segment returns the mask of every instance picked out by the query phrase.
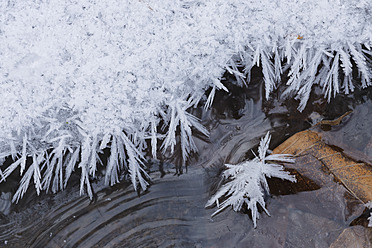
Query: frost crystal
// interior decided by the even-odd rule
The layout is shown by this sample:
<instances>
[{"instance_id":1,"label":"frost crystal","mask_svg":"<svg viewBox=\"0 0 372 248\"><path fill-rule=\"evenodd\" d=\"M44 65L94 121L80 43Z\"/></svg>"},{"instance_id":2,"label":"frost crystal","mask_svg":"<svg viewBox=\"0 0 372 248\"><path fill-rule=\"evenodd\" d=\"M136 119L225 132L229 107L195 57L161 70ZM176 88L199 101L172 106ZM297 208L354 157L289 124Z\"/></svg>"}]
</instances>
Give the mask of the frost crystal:
<instances>
[{"instance_id":1,"label":"frost crystal","mask_svg":"<svg viewBox=\"0 0 372 248\"><path fill-rule=\"evenodd\" d=\"M268 211L265 207L264 194L265 192L269 193L269 189L266 177L275 177L295 182L297 181L294 176L283 170L283 166L269 162L269 161L288 162L294 162L290 154L274 154L267 156L266 155L271 137L270 138L269 131L263 139L262 137L258 150L259 156L249 161L245 161L236 165L226 164L227 169L222 173L223 179L228 180L207 203L206 207L214 205L216 203L218 209L211 215L213 216L220 212L231 205L234 211L240 211L245 204L247 209L251 210L254 227L256 227L259 218L258 205L269 215ZM222 203L219 202L220 198L225 198Z\"/></svg>"},{"instance_id":2,"label":"frost crystal","mask_svg":"<svg viewBox=\"0 0 372 248\"><path fill-rule=\"evenodd\" d=\"M289 75L285 96L294 96L300 100L299 110L303 109L308 101L312 86L316 84L321 85L328 100L341 90L347 93L354 89L353 75L360 77L362 87L371 86L372 2L367 0L328 0L207 0L203 1L183 0L134 0L130 1L112 0L26 0L18 1L0 1L0 161L11 154L15 162L7 168L0 166L0 181L4 181L13 172L19 170L23 178L14 199L18 201L32 181L38 193L42 190L56 191L64 188L71 174L76 170L81 171L81 190L85 190L91 195L90 178L95 176L100 160L98 155L107 147L111 152L106 171L106 183L117 183L120 171L129 172L134 185L146 188L147 176L143 169L143 152L148 148L155 157L159 149L172 152L179 139L183 161L196 148L191 136L194 129L207 134L196 118L185 111L201 102L207 107L211 105L216 90L227 90L220 80L226 70L235 75L242 86L250 81L250 72L253 66L261 67L265 79L266 97L276 88L283 74ZM210 88L211 92L207 98L203 93Z\"/></svg>"}]
</instances>

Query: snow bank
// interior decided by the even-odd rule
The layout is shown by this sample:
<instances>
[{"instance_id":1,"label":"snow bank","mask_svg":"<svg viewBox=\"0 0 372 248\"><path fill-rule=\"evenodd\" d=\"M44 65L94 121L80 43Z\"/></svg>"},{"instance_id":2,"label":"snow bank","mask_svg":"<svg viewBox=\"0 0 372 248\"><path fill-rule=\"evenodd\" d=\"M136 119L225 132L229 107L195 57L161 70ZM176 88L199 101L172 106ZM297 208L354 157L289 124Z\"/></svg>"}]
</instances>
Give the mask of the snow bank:
<instances>
[{"instance_id":1,"label":"snow bank","mask_svg":"<svg viewBox=\"0 0 372 248\"><path fill-rule=\"evenodd\" d=\"M287 70L289 74L288 89L285 94L292 97L294 93L300 100L299 110L305 106L313 84L321 84L328 99L342 90L347 93L353 89L352 70L356 66L364 88L371 84L371 68L370 64L372 40L372 1L312 0L293 1L251 0L216 0L194 1L170 0L134 0L130 1L110 0L103 1L95 0L10 0L0 2L0 157L13 156L15 163L7 168L1 168L0 174L1 182L16 169L21 168L22 179L20 189L13 199L18 200L33 179L37 192L50 189L54 192L64 187L71 173L77 168L81 168L81 191L85 187L90 195L89 177L94 176L99 159L98 154L106 147L111 147L111 154L106 170L106 182L111 185L118 181L118 172L124 170L130 173L133 184L146 188L146 173L142 170L143 152L149 143L155 157L158 149L173 151L176 141L176 128L180 128L180 138L183 160L192 151L196 149L192 139L192 126L207 135L206 130L186 110L202 101L211 104L216 89L225 89L220 80L226 69L240 78L242 85L248 82L251 68L255 65L261 66L264 74L267 97L280 81L280 76ZM161 119L166 132L165 136L158 133ZM213 91L207 98L203 93L211 86ZM31 166L26 165L27 156L34 158ZM238 71L237 66L245 67L244 74Z\"/></svg>"}]
</instances>

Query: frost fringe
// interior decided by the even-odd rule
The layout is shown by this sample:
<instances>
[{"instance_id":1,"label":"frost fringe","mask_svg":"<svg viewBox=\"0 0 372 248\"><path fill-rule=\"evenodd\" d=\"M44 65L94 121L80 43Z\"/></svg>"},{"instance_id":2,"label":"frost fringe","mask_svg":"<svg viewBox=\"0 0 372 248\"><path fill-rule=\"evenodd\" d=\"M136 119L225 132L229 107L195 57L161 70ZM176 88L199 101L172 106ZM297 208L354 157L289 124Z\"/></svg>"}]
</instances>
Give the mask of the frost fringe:
<instances>
[{"instance_id":1,"label":"frost fringe","mask_svg":"<svg viewBox=\"0 0 372 248\"><path fill-rule=\"evenodd\" d=\"M371 86L372 1L349 0L245 1L239 0L173 1L121 1L117 0L97 1L93 0L65 1L52 0L46 1L28 0L24 1L0 1L0 110L0 159L11 155L15 162L7 168L0 167L0 181L4 182L10 174L19 168L22 176L20 187L12 200L19 201L33 179L37 193L43 190L57 191L64 188L71 174L78 167L81 171L81 193L85 189L92 196L89 179L95 176L100 154L106 147L111 149L105 176L106 184L113 184L118 181L120 171L129 172L134 187L146 188L148 176L143 169L143 153L150 143L154 158L158 151L174 151L178 129L183 162L196 148L191 135L194 128L207 135L207 131L187 110L203 101L208 108L212 103L216 90L228 90L220 81L225 70L235 75L242 86L249 83L251 69L255 66L261 67L264 76L267 99L279 84L284 73L290 77L283 97L296 97L299 101L299 111L305 108L313 85L320 85L328 101L339 92L349 93L354 90L353 71L357 71L363 87ZM213 89L207 97L203 94L209 88Z\"/></svg>"}]
</instances>

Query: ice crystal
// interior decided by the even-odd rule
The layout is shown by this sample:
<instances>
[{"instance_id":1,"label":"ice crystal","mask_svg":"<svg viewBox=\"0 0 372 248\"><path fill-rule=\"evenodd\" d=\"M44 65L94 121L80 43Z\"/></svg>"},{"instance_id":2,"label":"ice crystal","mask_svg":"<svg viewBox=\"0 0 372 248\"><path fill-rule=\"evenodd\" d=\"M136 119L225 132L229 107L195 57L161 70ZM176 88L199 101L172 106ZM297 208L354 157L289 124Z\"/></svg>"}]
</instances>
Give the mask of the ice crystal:
<instances>
[{"instance_id":1,"label":"ice crystal","mask_svg":"<svg viewBox=\"0 0 372 248\"><path fill-rule=\"evenodd\" d=\"M265 137L261 139L258 150L259 156L251 160L245 161L235 165L230 164L226 164L226 169L221 176L227 181L209 201L207 202L206 207L216 204L218 209L211 215L213 216L230 206L231 206L234 211L240 211L244 205L251 211L254 227L256 227L259 216L258 205L269 215L269 213L265 206L264 196L265 192L269 194L269 187L266 178L276 177L294 182L296 182L295 177L284 170L282 166L270 161L285 162L294 162L292 156L287 154L274 154L266 156L268 149L271 137L268 132ZM225 199L220 203L221 198Z\"/></svg>"},{"instance_id":2,"label":"ice crystal","mask_svg":"<svg viewBox=\"0 0 372 248\"><path fill-rule=\"evenodd\" d=\"M173 0L135 0L131 1L109 0L104 1L94 0L31 0L15 1L0 1L0 160L12 155L14 163L6 168L0 166L0 181L5 181L10 174L18 169L23 177L14 200L18 200L24 193L32 180L38 193L42 190L56 191L64 188L71 174L76 170L81 171L81 189L91 195L90 178L94 177L100 161L99 155L106 147L111 149L105 177L108 184L116 183L122 171L130 173L133 184L145 188L148 177L143 169L143 153L148 148L155 157L160 147L163 152L173 151L179 139L183 161L196 149L191 135L196 128L203 133L208 133L187 110L202 102L208 107L212 104L215 92L220 89L228 90L220 81L225 71L235 74L241 86L249 84L251 67L259 66L263 72L267 98L278 85L283 75L288 74L287 90L283 96L298 98L300 111L306 106L313 85L321 85L328 100L341 91L348 93L354 89L353 74L360 78L362 88L371 85L372 1L312 0L259 0L207 0L203 1ZM211 87L210 95L203 95Z\"/></svg>"}]
</instances>

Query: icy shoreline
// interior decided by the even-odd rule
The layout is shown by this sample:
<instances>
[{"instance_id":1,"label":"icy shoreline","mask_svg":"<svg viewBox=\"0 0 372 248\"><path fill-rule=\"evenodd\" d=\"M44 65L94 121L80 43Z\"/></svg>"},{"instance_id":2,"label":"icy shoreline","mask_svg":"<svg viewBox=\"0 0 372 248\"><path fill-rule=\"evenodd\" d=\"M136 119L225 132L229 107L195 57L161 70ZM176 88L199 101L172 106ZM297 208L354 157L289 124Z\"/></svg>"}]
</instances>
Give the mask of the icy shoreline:
<instances>
[{"instance_id":1,"label":"icy shoreline","mask_svg":"<svg viewBox=\"0 0 372 248\"><path fill-rule=\"evenodd\" d=\"M353 89L352 70L357 68L363 87L371 86L371 59L372 33L372 3L365 1L318 0L314 1L222 1L218 0L202 1L120 1L116 0L100 1L33 1L4 1L0 3L0 107L0 157L13 156L15 163L7 168L0 168L1 182L20 166L23 177L20 188L15 197L15 201L23 194L32 179L38 192L49 189L55 192L65 186L70 175L76 168L81 168L81 193L85 188L91 196L89 178L95 175L99 152L110 145L111 154L106 171L106 184L113 184L118 181L118 172L124 170L130 173L133 184L146 188L146 175L141 166L143 159L142 154L145 149L151 149L154 157L159 149L173 151L176 141L176 131L179 126L182 156L185 161L190 152L196 149L192 139L192 126L205 134L209 133L186 110L202 101L211 104L215 90L225 88L219 81L226 70L241 78L241 86L248 81L251 68L257 64L263 69L267 96L277 85L285 69L289 70L288 96L294 97L294 92L300 100L299 109L304 109L313 84L321 85L328 100L338 92L348 92ZM162 120L167 134L161 135L157 129ZM25 166L28 155L33 158L32 166ZM237 66L245 66L245 75L239 72ZM205 90L212 87L212 92L208 97L204 95ZM151 148L147 146L146 140L150 140Z\"/></svg>"}]
</instances>

